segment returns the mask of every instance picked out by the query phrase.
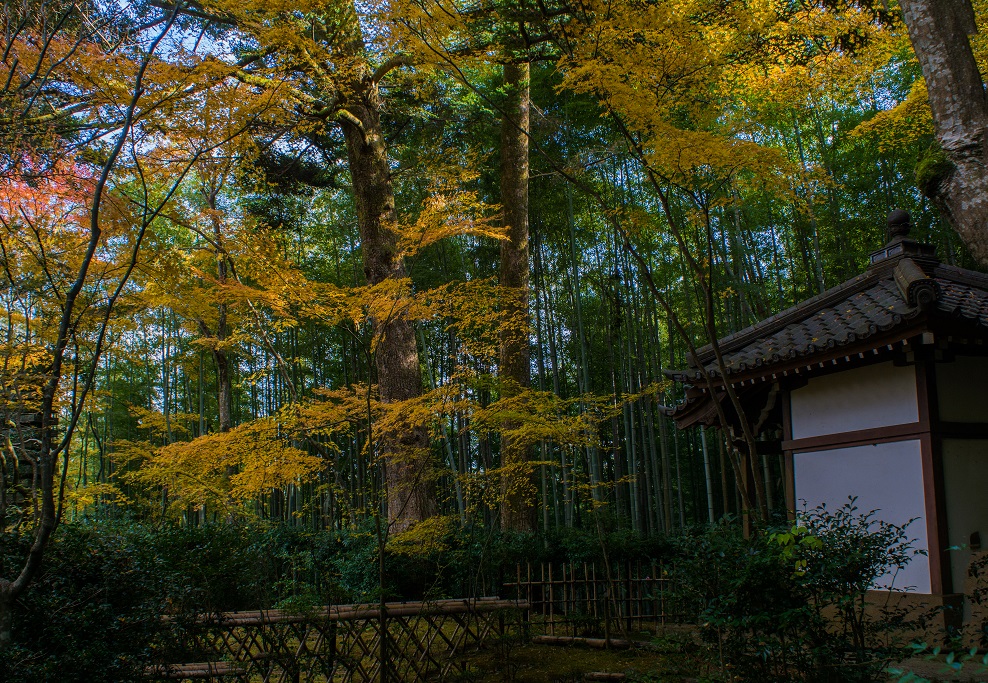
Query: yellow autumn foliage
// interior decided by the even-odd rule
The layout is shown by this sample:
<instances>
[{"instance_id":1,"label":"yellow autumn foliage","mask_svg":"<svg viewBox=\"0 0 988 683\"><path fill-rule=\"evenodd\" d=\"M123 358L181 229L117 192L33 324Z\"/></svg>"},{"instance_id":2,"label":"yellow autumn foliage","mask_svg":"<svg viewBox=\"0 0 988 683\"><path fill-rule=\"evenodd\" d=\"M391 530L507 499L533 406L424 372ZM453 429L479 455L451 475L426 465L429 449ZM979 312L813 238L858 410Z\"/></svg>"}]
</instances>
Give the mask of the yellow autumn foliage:
<instances>
[{"instance_id":1,"label":"yellow autumn foliage","mask_svg":"<svg viewBox=\"0 0 988 683\"><path fill-rule=\"evenodd\" d=\"M428 557L449 550L448 539L452 537L459 525L458 517L437 515L418 523L403 531L389 536L387 543L387 549L394 554L409 557Z\"/></svg>"},{"instance_id":2,"label":"yellow autumn foliage","mask_svg":"<svg viewBox=\"0 0 988 683\"><path fill-rule=\"evenodd\" d=\"M856 135L869 137L876 140L881 150L886 153L908 147L933 135L933 122L927 99L928 95L925 80L921 77L914 82L906 99L890 109L878 112L875 116L861 124L852 132ZM978 32L969 37L971 47L981 73L988 73L988 0L972 0ZM909 63L912 68L918 69L907 39L903 34L900 39L899 48L902 62Z\"/></svg>"},{"instance_id":3,"label":"yellow autumn foliage","mask_svg":"<svg viewBox=\"0 0 988 683\"><path fill-rule=\"evenodd\" d=\"M110 503L124 507L130 505L133 501L121 491L117 485L110 483L93 482L83 486L68 486L65 496L65 501L67 505L82 509L91 507L98 502Z\"/></svg>"},{"instance_id":4,"label":"yellow autumn foliage","mask_svg":"<svg viewBox=\"0 0 988 683\"><path fill-rule=\"evenodd\" d=\"M786 178L806 171L788 160L771 142L772 117L826 103L857 102L877 71L893 67L909 47L904 28L894 22L894 8L879 22L874 8L852 2L790 3L779 0L678 0L656 3L639 0L601 1L588 3L585 19L568 23L563 31L571 47L559 62L564 88L596 97L605 115L613 116L626 130L633 152L650 175L683 188L722 188L722 180L750 178L783 194L791 191ZM909 101L907 128L922 127L926 122Z\"/></svg>"},{"instance_id":5,"label":"yellow autumn foliage","mask_svg":"<svg viewBox=\"0 0 988 683\"><path fill-rule=\"evenodd\" d=\"M234 513L236 504L253 499L274 489L307 481L324 466L323 460L307 453L289 442L281 433L275 418L263 418L237 427L226 433L209 434L187 442L174 443L159 449L145 461L140 469L127 476L133 482L167 487L173 510L178 512L188 506L218 506Z\"/></svg>"},{"instance_id":6,"label":"yellow autumn foliage","mask_svg":"<svg viewBox=\"0 0 988 683\"><path fill-rule=\"evenodd\" d=\"M398 249L406 257L412 257L421 250L441 240L449 237L465 235L495 239L505 239L505 228L495 225L488 206L481 202L476 191L466 191L455 188L438 186L434 187L424 202L414 222L400 229L401 238Z\"/></svg>"},{"instance_id":7,"label":"yellow autumn foliage","mask_svg":"<svg viewBox=\"0 0 988 683\"><path fill-rule=\"evenodd\" d=\"M725 176L742 171L769 174L786 165L779 153L753 141L747 118L731 116L738 70L746 69L752 36L765 31L776 15L764 3L714 2L707 0L677 0L660 3L625 0L617 6L601 2L592 4L593 20L572 26L573 50L560 60L564 88L596 96L606 112L616 114L638 142L641 157L653 172L678 183L691 184L701 175Z\"/></svg>"}]
</instances>

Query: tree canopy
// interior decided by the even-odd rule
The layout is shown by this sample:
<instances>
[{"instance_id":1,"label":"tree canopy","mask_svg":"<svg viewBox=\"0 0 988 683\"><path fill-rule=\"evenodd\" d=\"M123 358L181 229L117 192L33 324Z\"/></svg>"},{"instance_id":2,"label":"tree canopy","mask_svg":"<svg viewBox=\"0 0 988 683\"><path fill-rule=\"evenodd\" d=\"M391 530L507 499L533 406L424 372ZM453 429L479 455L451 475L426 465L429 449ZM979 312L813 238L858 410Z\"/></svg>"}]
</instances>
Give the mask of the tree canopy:
<instances>
[{"instance_id":1,"label":"tree canopy","mask_svg":"<svg viewBox=\"0 0 988 683\"><path fill-rule=\"evenodd\" d=\"M950 135L959 128L983 142L983 130L947 123L938 105L947 86L930 75L930 54L963 37L962 71L982 94L983 37L967 38L988 16L980 3L964 3L954 25L935 12L922 48L916 28L937 3L854 0L624 0L575 2L396 0L388 2L180 0L106 4L24 2L5 11L0 49L0 293L4 316L0 386L0 533L32 538L22 563L0 567L0 650L10 637L10 606L36 574L52 531L62 522L124 517L191 526L249 516L324 529L377 527L381 542L424 522L528 530L607 526L653 535L746 509L765 516L784 505L781 460L759 453L752 433L677 432L664 411L683 397L664 376L702 346L856 275L884 239L884 216L897 207L912 212L918 233L951 264L984 264L984 222L958 222L956 185L982 160Z\"/></svg>"}]
</instances>

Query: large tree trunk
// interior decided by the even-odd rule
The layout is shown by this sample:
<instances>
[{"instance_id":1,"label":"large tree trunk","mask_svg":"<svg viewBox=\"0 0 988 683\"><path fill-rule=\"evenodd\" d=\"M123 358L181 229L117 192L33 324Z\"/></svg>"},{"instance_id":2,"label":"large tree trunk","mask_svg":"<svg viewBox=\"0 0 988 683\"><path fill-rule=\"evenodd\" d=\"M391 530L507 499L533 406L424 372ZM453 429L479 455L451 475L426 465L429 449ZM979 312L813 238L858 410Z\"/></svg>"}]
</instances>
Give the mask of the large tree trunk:
<instances>
[{"instance_id":1,"label":"large tree trunk","mask_svg":"<svg viewBox=\"0 0 988 683\"><path fill-rule=\"evenodd\" d=\"M922 183L975 257L983 264L988 264L988 142L988 101L968 37L977 31L971 0L902 0L903 15L927 85L937 139L949 163L926 168Z\"/></svg>"},{"instance_id":2,"label":"large tree trunk","mask_svg":"<svg viewBox=\"0 0 988 683\"><path fill-rule=\"evenodd\" d=\"M500 377L506 381L502 388L502 396L509 396L519 389L530 386L530 353L528 327L529 291L529 223L528 219L530 67L527 62L517 64L511 63L504 65L504 83L508 98L501 134L501 200L508 239L500 243L500 284L505 292L505 311L513 323L500 331L499 365ZM534 484L528 463L531 459L531 449L505 434L501 444L502 482L502 524L504 528L530 532L535 526Z\"/></svg>"},{"instance_id":3,"label":"large tree trunk","mask_svg":"<svg viewBox=\"0 0 988 683\"><path fill-rule=\"evenodd\" d=\"M364 272L369 284L406 277L404 265L397 251L396 215L392 181L385 142L379 118L380 98L376 84L368 77L355 83L345 107L348 115L341 123L347 144L350 169L363 254ZM380 453L385 462L389 528L396 532L435 514L436 502L428 434L424 427L401 434L384 434L379 441ZM398 313L385 319L379 318L373 320L378 339L375 358L380 399L384 403L398 402L421 396L422 378L413 324Z\"/></svg>"},{"instance_id":4,"label":"large tree trunk","mask_svg":"<svg viewBox=\"0 0 988 683\"><path fill-rule=\"evenodd\" d=\"M222 349L214 349L213 354L217 371L218 406L219 432L229 432L232 427L232 379L231 364L227 352ZM225 337L218 334L217 339L221 342Z\"/></svg>"}]
</instances>

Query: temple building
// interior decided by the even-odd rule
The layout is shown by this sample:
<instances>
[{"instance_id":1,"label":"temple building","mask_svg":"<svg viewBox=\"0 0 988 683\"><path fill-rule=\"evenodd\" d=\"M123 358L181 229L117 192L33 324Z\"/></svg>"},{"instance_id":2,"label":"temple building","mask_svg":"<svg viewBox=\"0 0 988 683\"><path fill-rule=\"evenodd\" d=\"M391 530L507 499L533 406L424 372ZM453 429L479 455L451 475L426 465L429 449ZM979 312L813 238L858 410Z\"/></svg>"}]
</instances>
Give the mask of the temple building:
<instances>
[{"instance_id":1,"label":"temple building","mask_svg":"<svg viewBox=\"0 0 988 683\"><path fill-rule=\"evenodd\" d=\"M720 363L711 344L697 351L686 370L670 373L675 380L686 385L685 399L673 413L678 426L719 425L717 401L728 419L730 431L740 437L740 420L724 388L727 381L734 388L747 420L756 433L763 464L775 460L774 477L790 511L826 503L829 509L842 506L853 495L861 511L878 510L877 517L899 525L914 519L906 531L928 555L915 558L894 584L897 589L942 596L963 591L971 552L979 550L988 528L988 275L940 263L932 247L910 238L910 214L894 210L889 216L887 245L871 254L866 272L780 313L718 341Z\"/></svg>"}]
</instances>

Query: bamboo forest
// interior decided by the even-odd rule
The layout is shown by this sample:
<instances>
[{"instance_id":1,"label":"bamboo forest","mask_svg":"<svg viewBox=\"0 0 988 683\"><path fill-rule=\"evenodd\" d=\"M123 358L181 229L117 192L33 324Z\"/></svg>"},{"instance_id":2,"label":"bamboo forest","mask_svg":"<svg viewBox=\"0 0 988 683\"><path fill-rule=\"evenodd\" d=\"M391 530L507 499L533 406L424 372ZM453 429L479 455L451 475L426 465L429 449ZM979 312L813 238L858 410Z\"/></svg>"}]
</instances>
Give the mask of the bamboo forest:
<instances>
[{"instance_id":1,"label":"bamboo forest","mask_svg":"<svg viewBox=\"0 0 988 683\"><path fill-rule=\"evenodd\" d=\"M926 425L920 491L888 494L920 511L892 517L861 488L817 500L803 453L827 452L824 431L800 435L799 392L863 372L868 357L913 374L983 353L988 256L988 100L980 70L988 66L988 4L967 0L9 0L0 17L0 353L0 681L882 681L977 675L988 666L979 596L946 548L960 547L984 571L975 523L953 540L969 507L952 478L988 484L988 464L952 475L951 428L975 444L988 417L951 417L946 403L910 419ZM854 311L838 297L880 280L893 289L893 316L836 339ZM876 617L866 598L907 568L926 571L911 590L936 600ZM877 449L914 432L864 424L838 429ZM779 326L821 319L824 304L839 312L802 339ZM963 628L950 614L951 596L968 600ZM745 366L729 354L771 343ZM948 368L918 387L951 387ZM961 286L967 301L937 317Z\"/></svg>"}]
</instances>

